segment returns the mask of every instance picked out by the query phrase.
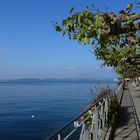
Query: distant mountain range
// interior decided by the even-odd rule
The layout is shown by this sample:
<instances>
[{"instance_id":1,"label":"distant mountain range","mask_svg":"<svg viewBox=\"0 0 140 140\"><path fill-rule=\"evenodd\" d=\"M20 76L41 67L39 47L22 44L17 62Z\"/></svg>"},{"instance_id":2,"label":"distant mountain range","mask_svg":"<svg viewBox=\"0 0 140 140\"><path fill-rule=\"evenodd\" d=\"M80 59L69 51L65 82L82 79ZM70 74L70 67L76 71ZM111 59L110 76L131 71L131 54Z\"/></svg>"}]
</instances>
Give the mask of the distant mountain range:
<instances>
[{"instance_id":1,"label":"distant mountain range","mask_svg":"<svg viewBox=\"0 0 140 140\"><path fill-rule=\"evenodd\" d=\"M88 78L46 78L42 79L36 78L24 78L22 79L12 79L0 80L0 83L27 83L34 82L32 83L37 82L44 82L42 83L47 82L100 82L100 81L104 82L102 81L106 82L109 81L107 82L112 81L113 83L113 79L102 79L104 80L98 79L94 79L90 78L92 79Z\"/></svg>"}]
</instances>

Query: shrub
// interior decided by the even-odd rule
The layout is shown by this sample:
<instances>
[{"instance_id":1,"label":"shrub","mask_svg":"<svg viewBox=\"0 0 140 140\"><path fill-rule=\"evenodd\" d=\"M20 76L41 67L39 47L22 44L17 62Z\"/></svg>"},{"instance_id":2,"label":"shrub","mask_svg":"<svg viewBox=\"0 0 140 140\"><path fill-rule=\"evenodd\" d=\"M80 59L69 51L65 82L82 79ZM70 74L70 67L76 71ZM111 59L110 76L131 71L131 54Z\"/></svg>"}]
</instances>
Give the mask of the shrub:
<instances>
[{"instance_id":1,"label":"shrub","mask_svg":"<svg viewBox=\"0 0 140 140\"><path fill-rule=\"evenodd\" d=\"M82 111L85 112L89 107L93 106L93 107L80 118L80 122L85 121L86 127L90 127L92 122L92 111L94 110L94 106L92 105L97 102L99 101L97 100L99 100L106 95L111 92L111 89L108 87L103 87L103 86L99 88L98 95L94 97L93 101L91 101L89 105L88 104L87 108L86 108Z\"/></svg>"},{"instance_id":2,"label":"shrub","mask_svg":"<svg viewBox=\"0 0 140 140\"><path fill-rule=\"evenodd\" d=\"M117 97L114 95L112 95L110 101L109 105L108 118L108 122L109 126L114 126L118 123L119 117L119 105Z\"/></svg>"}]
</instances>

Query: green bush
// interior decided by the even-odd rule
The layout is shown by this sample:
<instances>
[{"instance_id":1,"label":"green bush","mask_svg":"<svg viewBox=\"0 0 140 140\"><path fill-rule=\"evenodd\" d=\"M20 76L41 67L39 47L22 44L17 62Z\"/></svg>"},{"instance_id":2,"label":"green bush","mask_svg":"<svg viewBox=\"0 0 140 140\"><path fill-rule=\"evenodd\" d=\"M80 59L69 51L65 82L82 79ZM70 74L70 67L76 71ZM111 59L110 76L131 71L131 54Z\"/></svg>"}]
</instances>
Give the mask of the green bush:
<instances>
[{"instance_id":1,"label":"green bush","mask_svg":"<svg viewBox=\"0 0 140 140\"><path fill-rule=\"evenodd\" d=\"M119 119L119 105L117 97L114 95L112 95L110 101L109 105L108 118L108 122L109 126L114 126L118 123Z\"/></svg>"}]
</instances>

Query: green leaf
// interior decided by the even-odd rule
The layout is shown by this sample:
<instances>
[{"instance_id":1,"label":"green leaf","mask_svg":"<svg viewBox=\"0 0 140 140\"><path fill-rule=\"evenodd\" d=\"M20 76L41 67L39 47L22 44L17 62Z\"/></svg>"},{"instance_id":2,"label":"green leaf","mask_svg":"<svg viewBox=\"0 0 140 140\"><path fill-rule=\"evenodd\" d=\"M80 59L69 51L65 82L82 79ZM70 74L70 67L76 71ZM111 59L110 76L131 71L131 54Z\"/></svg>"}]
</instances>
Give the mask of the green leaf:
<instances>
[{"instance_id":1,"label":"green leaf","mask_svg":"<svg viewBox=\"0 0 140 140\"><path fill-rule=\"evenodd\" d=\"M58 32L62 31L61 27L59 26L55 26L56 31L58 31Z\"/></svg>"},{"instance_id":2,"label":"green leaf","mask_svg":"<svg viewBox=\"0 0 140 140\"><path fill-rule=\"evenodd\" d=\"M67 20L63 20L62 22L62 26L66 25L67 24Z\"/></svg>"},{"instance_id":3,"label":"green leaf","mask_svg":"<svg viewBox=\"0 0 140 140\"><path fill-rule=\"evenodd\" d=\"M86 37L85 39L84 37L84 43L86 44L90 44L90 39Z\"/></svg>"},{"instance_id":4,"label":"green leaf","mask_svg":"<svg viewBox=\"0 0 140 140\"><path fill-rule=\"evenodd\" d=\"M97 15L96 16L95 24L98 28L99 27L103 24L104 20L103 16Z\"/></svg>"},{"instance_id":5,"label":"green leaf","mask_svg":"<svg viewBox=\"0 0 140 140\"><path fill-rule=\"evenodd\" d=\"M128 14L131 10L133 5L132 4L128 4L126 10Z\"/></svg>"},{"instance_id":6,"label":"green leaf","mask_svg":"<svg viewBox=\"0 0 140 140\"><path fill-rule=\"evenodd\" d=\"M73 6L70 10L70 15L74 10Z\"/></svg>"},{"instance_id":7,"label":"green leaf","mask_svg":"<svg viewBox=\"0 0 140 140\"><path fill-rule=\"evenodd\" d=\"M127 13L123 10L120 10L119 13L121 14L125 14Z\"/></svg>"}]
</instances>

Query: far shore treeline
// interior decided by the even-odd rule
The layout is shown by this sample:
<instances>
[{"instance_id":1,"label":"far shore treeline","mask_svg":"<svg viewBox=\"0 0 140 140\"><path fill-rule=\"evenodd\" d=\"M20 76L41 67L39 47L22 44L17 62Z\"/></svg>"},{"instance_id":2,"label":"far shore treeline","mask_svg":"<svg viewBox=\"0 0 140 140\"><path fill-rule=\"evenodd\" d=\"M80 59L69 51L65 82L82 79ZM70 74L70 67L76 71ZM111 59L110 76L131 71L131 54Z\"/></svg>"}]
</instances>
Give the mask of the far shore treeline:
<instances>
[{"instance_id":1,"label":"far shore treeline","mask_svg":"<svg viewBox=\"0 0 140 140\"><path fill-rule=\"evenodd\" d=\"M113 82L113 79L99 79L85 78L45 78L41 79L37 78L26 78L22 79L10 79L2 80L1 78L0 83L38 83L53 82L89 82L100 83L98 84L103 83L108 83Z\"/></svg>"}]
</instances>

